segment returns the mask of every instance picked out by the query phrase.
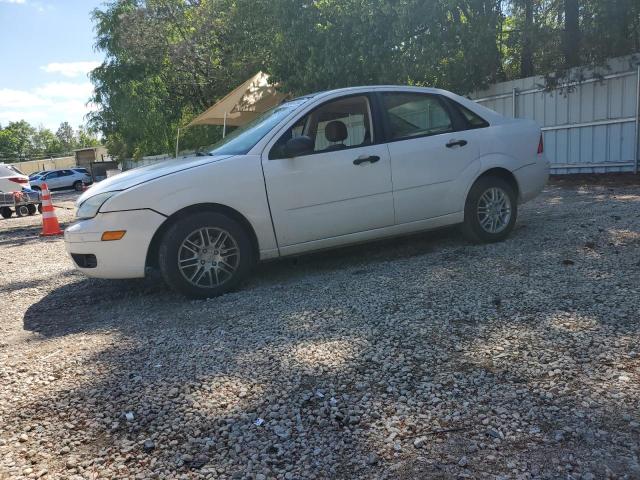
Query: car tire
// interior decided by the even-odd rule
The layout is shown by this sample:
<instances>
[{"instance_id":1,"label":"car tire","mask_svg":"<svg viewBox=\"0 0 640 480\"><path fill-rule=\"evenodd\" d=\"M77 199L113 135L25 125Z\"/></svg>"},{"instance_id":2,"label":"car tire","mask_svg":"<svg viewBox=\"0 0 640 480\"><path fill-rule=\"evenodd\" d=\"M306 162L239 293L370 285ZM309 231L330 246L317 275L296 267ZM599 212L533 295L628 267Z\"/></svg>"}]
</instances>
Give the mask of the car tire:
<instances>
[{"instance_id":1,"label":"car tire","mask_svg":"<svg viewBox=\"0 0 640 480\"><path fill-rule=\"evenodd\" d=\"M73 186L74 190L79 192L83 190L83 182L81 181L77 181L73 183Z\"/></svg>"},{"instance_id":2,"label":"car tire","mask_svg":"<svg viewBox=\"0 0 640 480\"><path fill-rule=\"evenodd\" d=\"M249 273L255 262L255 254L249 234L239 222L223 214L215 212L203 212L189 215L176 221L164 234L159 248L158 261L161 273L165 281L172 289L192 298L208 298L218 296L235 288Z\"/></svg>"},{"instance_id":3,"label":"car tire","mask_svg":"<svg viewBox=\"0 0 640 480\"><path fill-rule=\"evenodd\" d=\"M29 210L27 206L25 205L19 205L21 206L16 206L15 210L18 217L24 217L29 215Z\"/></svg>"},{"instance_id":4,"label":"car tire","mask_svg":"<svg viewBox=\"0 0 640 480\"><path fill-rule=\"evenodd\" d=\"M42 204L38 204L37 206L37 210L41 215L42 213Z\"/></svg>"},{"instance_id":5,"label":"car tire","mask_svg":"<svg viewBox=\"0 0 640 480\"><path fill-rule=\"evenodd\" d=\"M474 243L491 243L503 241L507 238L515 226L518 212L517 195L513 188L508 182L501 178L493 176L486 176L478 179L472 187L467 197L464 213L464 222L462 226L462 232L467 239Z\"/></svg>"},{"instance_id":6,"label":"car tire","mask_svg":"<svg viewBox=\"0 0 640 480\"><path fill-rule=\"evenodd\" d=\"M12 210L8 207L2 207L0 210L0 215L5 219L10 219L13 213Z\"/></svg>"},{"instance_id":7,"label":"car tire","mask_svg":"<svg viewBox=\"0 0 640 480\"><path fill-rule=\"evenodd\" d=\"M28 215L33 216L37 212L37 208L36 206L32 204L28 204L27 207L28 211Z\"/></svg>"}]
</instances>

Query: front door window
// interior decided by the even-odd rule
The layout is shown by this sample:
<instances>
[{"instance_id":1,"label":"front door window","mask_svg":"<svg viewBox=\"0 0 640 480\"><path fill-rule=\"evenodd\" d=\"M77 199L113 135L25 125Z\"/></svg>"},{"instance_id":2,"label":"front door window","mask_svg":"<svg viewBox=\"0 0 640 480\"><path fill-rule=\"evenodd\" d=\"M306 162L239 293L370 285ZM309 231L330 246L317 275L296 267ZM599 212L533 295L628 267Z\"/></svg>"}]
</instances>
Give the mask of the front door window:
<instances>
[{"instance_id":1,"label":"front door window","mask_svg":"<svg viewBox=\"0 0 640 480\"><path fill-rule=\"evenodd\" d=\"M360 147L372 144L373 136L370 105L367 96L353 96L326 103L303 117L281 137L271 150L269 158L273 159L284 158L284 146L289 139L305 135L312 139L314 147L313 153L322 153Z\"/></svg>"}]
</instances>

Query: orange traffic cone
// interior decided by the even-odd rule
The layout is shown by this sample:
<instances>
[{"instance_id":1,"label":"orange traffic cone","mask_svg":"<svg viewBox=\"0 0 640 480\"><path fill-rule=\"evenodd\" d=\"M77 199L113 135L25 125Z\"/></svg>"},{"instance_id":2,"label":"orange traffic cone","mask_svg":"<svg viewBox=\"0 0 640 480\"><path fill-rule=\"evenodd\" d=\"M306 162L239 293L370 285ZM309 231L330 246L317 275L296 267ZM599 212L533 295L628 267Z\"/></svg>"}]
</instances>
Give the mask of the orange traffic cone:
<instances>
[{"instance_id":1,"label":"orange traffic cone","mask_svg":"<svg viewBox=\"0 0 640 480\"><path fill-rule=\"evenodd\" d=\"M59 223L52 204L51 197L47 184L43 183L41 186L42 214L43 222L43 228L41 236L54 236L63 234L63 232L60 228Z\"/></svg>"}]
</instances>

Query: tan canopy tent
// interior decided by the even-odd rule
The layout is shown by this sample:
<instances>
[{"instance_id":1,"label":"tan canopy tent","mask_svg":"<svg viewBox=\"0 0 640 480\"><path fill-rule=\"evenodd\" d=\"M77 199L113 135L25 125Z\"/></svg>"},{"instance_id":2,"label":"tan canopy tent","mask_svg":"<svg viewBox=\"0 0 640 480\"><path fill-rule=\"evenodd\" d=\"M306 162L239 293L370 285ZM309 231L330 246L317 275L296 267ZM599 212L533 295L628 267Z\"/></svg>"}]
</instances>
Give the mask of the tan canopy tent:
<instances>
[{"instance_id":1,"label":"tan canopy tent","mask_svg":"<svg viewBox=\"0 0 640 480\"><path fill-rule=\"evenodd\" d=\"M189 123L187 127L198 125L223 125L223 138L226 134L226 126L241 126L253 120L260 114L281 103L288 96L277 91L277 85L269 84L269 75L259 72L232 91L223 98ZM176 157L178 156L180 128L176 142Z\"/></svg>"},{"instance_id":2,"label":"tan canopy tent","mask_svg":"<svg viewBox=\"0 0 640 480\"><path fill-rule=\"evenodd\" d=\"M188 126L199 125L241 126L249 122L265 111L279 104L287 97L277 91L276 86L269 83L269 75L260 72L235 89L214 105L190 122Z\"/></svg>"}]
</instances>

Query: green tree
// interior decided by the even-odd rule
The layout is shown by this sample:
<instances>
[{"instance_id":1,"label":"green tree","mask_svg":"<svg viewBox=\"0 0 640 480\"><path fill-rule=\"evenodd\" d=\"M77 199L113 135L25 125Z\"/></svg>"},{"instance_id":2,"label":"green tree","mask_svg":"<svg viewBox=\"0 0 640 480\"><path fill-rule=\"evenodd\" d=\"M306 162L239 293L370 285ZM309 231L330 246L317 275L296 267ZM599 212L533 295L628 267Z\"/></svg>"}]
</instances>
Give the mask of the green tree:
<instances>
[{"instance_id":1,"label":"green tree","mask_svg":"<svg viewBox=\"0 0 640 480\"><path fill-rule=\"evenodd\" d=\"M102 144L101 143L94 131L83 125L79 125L77 130L76 137L76 144L78 148L98 146Z\"/></svg>"},{"instance_id":2,"label":"green tree","mask_svg":"<svg viewBox=\"0 0 640 480\"><path fill-rule=\"evenodd\" d=\"M32 139L37 130L27 122L23 120L15 122L10 122L5 128L0 131L0 156L12 158L25 158L33 153L33 148Z\"/></svg>"},{"instance_id":3,"label":"green tree","mask_svg":"<svg viewBox=\"0 0 640 480\"><path fill-rule=\"evenodd\" d=\"M70 124L66 121L61 123L58 129L55 134L59 141L62 148L65 152L71 151L76 145L76 141L74 131Z\"/></svg>"},{"instance_id":4,"label":"green tree","mask_svg":"<svg viewBox=\"0 0 640 480\"><path fill-rule=\"evenodd\" d=\"M39 127L35 132L32 137L33 153L40 155L45 155L50 156L62 152L64 149L60 140L52 131L43 127Z\"/></svg>"},{"instance_id":5,"label":"green tree","mask_svg":"<svg viewBox=\"0 0 640 480\"><path fill-rule=\"evenodd\" d=\"M91 117L91 127L99 130L113 154L123 157L172 152L178 128L259 70L269 72L283 91L296 94L352 85L387 83L439 86L465 94L497 81L536 74L547 75L548 82L559 81L573 64L600 64L609 56L625 55L640 50L640 2L634 0L196 0L113 0L94 12L97 36L96 47L105 53L106 61L90 74L96 91L93 101L100 107ZM186 148L212 143L221 134L218 127L198 127L187 131L182 144Z\"/></svg>"},{"instance_id":6,"label":"green tree","mask_svg":"<svg viewBox=\"0 0 640 480\"><path fill-rule=\"evenodd\" d=\"M580 19L579 5L578 0L564 0L563 4L564 12L564 24L563 47L566 65L568 67L574 67L580 65L581 42Z\"/></svg>"},{"instance_id":7,"label":"green tree","mask_svg":"<svg viewBox=\"0 0 640 480\"><path fill-rule=\"evenodd\" d=\"M226 94L231 86L235 86L264 67L264 51L256 40L262 37L249 9L249 1L213 0L206 2L185 2L177 0L150 0L146 2L127 0L111 2L105 9L93 12L97 28L97 47L106 53L106 61L90 74L95 86L94 100L101 108L90 117L92 127L101 131L112 154L123 157L167 152L172 151L177 129L198 113ZM220 134L220 128L204 128L190 130L182 143L186 148L199 144L213 143Z\"/></svg>"}]
</instances>

